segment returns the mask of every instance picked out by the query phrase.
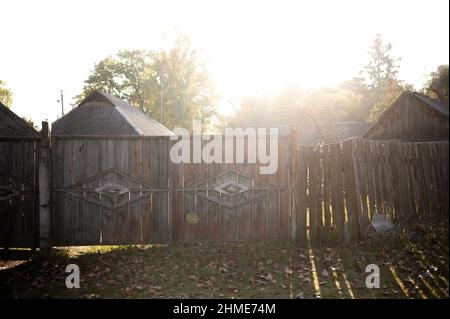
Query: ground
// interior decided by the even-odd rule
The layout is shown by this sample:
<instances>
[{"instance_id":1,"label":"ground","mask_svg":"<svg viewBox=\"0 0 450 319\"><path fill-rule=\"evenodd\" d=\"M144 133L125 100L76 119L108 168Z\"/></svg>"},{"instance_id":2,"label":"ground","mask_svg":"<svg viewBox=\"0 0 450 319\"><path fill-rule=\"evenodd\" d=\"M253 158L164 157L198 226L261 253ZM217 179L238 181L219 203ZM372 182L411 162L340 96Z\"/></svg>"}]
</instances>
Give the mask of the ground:
<instances>
[{"instance_id":1,"label":"ground","mask_svg":"<svg viewBox=\"0 0 450 319\"><path fill-rule=\"evenodd\" d=\"M30 251L20 250L0 251L0 297L5 298L449 298L448 235L425 232L411 241L401 234L351 246L323 247L291 242L270 242L215 244L178 244L166 246L123 246L59 248L49 252L37 252L30 255ZM65 269L68 264L76 264L80 267L81 288L68 290L65 285L66 276ZM380 269L380 289L368 289L365 285L366 278L365 267L369 264L377 264Z\"/></svg>"}]
</instances>

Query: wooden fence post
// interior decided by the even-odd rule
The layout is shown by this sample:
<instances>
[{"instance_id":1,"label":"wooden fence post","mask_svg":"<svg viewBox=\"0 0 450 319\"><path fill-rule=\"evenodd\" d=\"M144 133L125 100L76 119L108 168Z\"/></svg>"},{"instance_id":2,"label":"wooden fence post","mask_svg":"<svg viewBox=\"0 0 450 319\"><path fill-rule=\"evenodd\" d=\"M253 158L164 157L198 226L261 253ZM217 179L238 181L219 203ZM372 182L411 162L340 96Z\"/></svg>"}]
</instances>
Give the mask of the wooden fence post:
<instances>
[{"instance_id":1,"label":"wooden fence post","mask_svg":"<svg viewBox=\"0 0 450 319\"><path fill-rule=\"evenodd\" d=\"M42 121L42 126L40 144L39 173L39 225L40 241L39 245L40 249L49 249L50 247L49 243L50 227L50 202L49 179L49 145L48 126L48 122Z\"/></svg>"}]
</instances>

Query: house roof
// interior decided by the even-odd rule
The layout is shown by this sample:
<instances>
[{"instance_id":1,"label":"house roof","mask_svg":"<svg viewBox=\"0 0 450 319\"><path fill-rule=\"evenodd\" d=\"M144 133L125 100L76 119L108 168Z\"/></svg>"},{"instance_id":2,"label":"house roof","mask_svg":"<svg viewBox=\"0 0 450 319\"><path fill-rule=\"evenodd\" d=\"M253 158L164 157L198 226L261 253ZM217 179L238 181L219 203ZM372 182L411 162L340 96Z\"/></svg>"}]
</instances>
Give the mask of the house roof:
<instances>
[{"instance_id":1,"label":"house roof","mask_svg":"<svg viewBox=\"0 0 450 319\"><path fill-rule=\"evenodd\" d=\"M328 144L329 143L337 143L347 139L361 136L364 132L368 130L372 123L360 122L350 122L340 122L303 124L298 126L298 143L305 145L316 145L322 143Z\"/></svg>"},{"instance_id":2,"label":"house roof","mask_svg":"<svg viewBox=\"0 0 450 319\"><path fill-rule=\"evenodd\" d=\"M39 137L39 133L24 120L18 116L8 108L0 102L0 137L30 137L35 138Z\"/></svg>"},{"instance_id":3,"label":"house roof","mask_svg":"<svg viewBox=\"0 0 450 319\"><path fill-rule=\"evenodd\" d=\"M363 134L363 138L369 136L384 120L387 116L391 113L395 106L397 101L407 95L411 95L416 98L420 100L426 106L430 108L438 113L448 120L449 120L449 104L444 103L438 100L433 99L421 94L417 92L403 91L382 113L377 121Z\"/></svg>"},{"instance_id":4,"label":"house roof","mask_svg":"<svg viewBox=\"0 0 450 319\"><path fill-rule=\"evenodd\" d=\"M95 91L88 96L75 108L52 124L52 135L57 136L170 136L174 134L160 123L152 119L135 107L123 100L100 91Z\"/></svg>"}]
</instances>

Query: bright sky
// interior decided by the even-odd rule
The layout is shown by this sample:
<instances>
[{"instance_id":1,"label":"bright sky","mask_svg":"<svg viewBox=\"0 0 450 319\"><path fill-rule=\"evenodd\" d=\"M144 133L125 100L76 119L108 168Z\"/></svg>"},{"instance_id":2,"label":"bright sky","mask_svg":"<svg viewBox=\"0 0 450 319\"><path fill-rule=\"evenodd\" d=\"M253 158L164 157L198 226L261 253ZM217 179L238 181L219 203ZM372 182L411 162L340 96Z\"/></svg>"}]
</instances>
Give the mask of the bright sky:
<instances>
[{"instance_id":1,"label":"bright sky","mask_svg":"<svg viewBox=\"0 0 450 319\"><path fill-rule=\"evenodd\" d=\"M60 115L59 90L64 90L66 111L96 62L122 49L159 49L163 33L177 29L190 37L195 47L201 48L222 99L220 103L224 109L228 102L243 95L258 92L275 92L286 84L296 84L303 88L331 86L357 75L361 65L366 62L368 47L377 32L394 45L393 52L402 58L399 78L414 84L418 89L423 85L424 76L441 64L449 64L449 0L393 0L265 1L210 1L142 1L136 0L116 1L72 0L58 1L42 0L38 1L2 0L0 7L2 30L0 57L0 79L4 80L14 93L13 110L21 116L31 117L37 124L46 119L53 121Z\"/></svg>"}]
</instances>

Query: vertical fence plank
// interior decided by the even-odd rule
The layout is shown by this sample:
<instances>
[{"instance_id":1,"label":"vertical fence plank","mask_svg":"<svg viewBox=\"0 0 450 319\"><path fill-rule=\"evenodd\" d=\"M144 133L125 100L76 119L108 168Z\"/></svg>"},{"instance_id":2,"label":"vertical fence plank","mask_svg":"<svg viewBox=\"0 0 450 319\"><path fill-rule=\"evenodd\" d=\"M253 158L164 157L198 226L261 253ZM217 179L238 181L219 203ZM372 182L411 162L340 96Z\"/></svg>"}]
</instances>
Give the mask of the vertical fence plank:
<instances>
[{"instance_id":1,"label":"vertical fence plank","mask_svg":"<svg viewBox=\"0 0 450 319\"><path fill-rule=\"evenodd\" d=\"M438 152L438 156L440 160L441 176L442 176L440 188L442 189L443 198L441 199L442 211L443 216L448 216L449 210L449 148L448 143L439 143L437 146Z\"/></svg>"},{"instance_id":2,"label":"vertical fence plank","mask_svg":"<svg viewBox=\"0 0 450 319\"><path fill-rule=\"evenodd\" d=\"M298 173L297 182L297 190L296 190L298 198L297 225L297 239L301 242L306 242L307 236L307 186L307 148L304 146L300 146L297 154L298 160L298 168L297 175Z\"/></svg>"},{"instance_id":3,"label":"vertical fence plank","mask_svg":"<svg viewBox=\"0 0 450 319\"><path fill-rule=\"evenodd\" d=\"M99 197L99 194L92 192L86 192L86 203L85 220L86 242L90 244L101 244L101 209L99 205L95 204ZM86 141L86 178L89 178L100 173L101 169L100 157L101 153L101 148L98 140L88 139ZM94 189L99 186L98 181L94 180L85 183L85 188Z\"/></svg>"},{"instance_id":4,"label":"vertical fence plank","mask_svg":"<svg viewBox=\"0 0 450 319\"><path fill-rule=\"evenodd\" d=\"M346 234L345 238L347 243L357 241L358 237L358 217L360 214L360 210L357 208L360 207L359 192L356 188L355 183L355 168L353 164L352 154L353 150L353 140L348 140L343 142L343 164L344 186L346 209L347 213Z\"/></svg>"},{"instance_id":5,"label":"vertical fence plank","mask_svg":"<svg viewBox=\"0 0 450 319\"><path fill-rule=\"evenodd\" d=\"M307 198L308 208L308 225L311 242L316 242L318 238L316 220L317 211L316 202L317 193L316 178L317 174L316 169L316 163L314 147L309 146L311 147L307 147L308 174L308 194Z\"/></svg>"},{"instance_id":6,"label":"vertical fence plank","mask_svg":"<svg viewBox=\"0 0 450 319\"><path fill-rule=\"evenodd\" d=\"M330 192L331 194L330 185L331 165L332 161L330 157L330 149L329 145L323 145L322 150L323 148L323 156L322 160L323 172L323 195L324 217L324 225L325 231L330 232L331 230L332 215L331 208L331 199Z\"/></svg>"},{"instance_id":7,"label":"vertical fence plank","mask_svg":"<svg viewBox=\"0 0 450 319\"><path fill-rule=\"evenodd\" d=\"M367 167L366 157L364 155L364 147L363 140L359 139L356 142L356 147L354 157L354 161L358 174L358 179L357 179L360 192L360 200L362 207L362 215L360 219L359 226L359 230L361 238L365 238L367 234L367 226L369 222L369 202L368 202Z\"/></svg>"},{"instance_id":8,"label":"vertical fence plank","mask_svg":"<svg viewBox=\"0 0 450 319\"><path fill-rule=\"evenodd\" d=\"M385 211L391 220L393 219L393 213L394 209L392 189L393 189L395 182L393 179L392 167L390 149L389 145L386 143L382 144L383 149L383 153L382 164L384 169L383 171L383 175L385 190L384 196L385 202Z\"/></svg>"},{"instance_id":9,"label":"vertical fence plank","mask_svg":"<svg viewBox=\"0 0 450 319\"><path fill-rule=\"evenodd\" d=\"M369 140L364 140L363 152L366 164L367 173L367 188L368 192L369 210L369 221L371 218L375 213L375 206L376 208L375 201L375 194L373 166L373 162L371 145L371 141Z\"/></svg>"},{"instance_id":10,"label":"vertical fence plank","mask_svg":"<svg viewBox=\"0 0 450 319\"><path fill-rule=\"evenodd\" d=\"M338 242L343 240L344 232L345 215L345 211L343 193L343 187L342 164L342 157L340 144L332 144L330 148L332 162L332 166L331 181L332 182L331 189L332 195L331 193L333 216L333 223L336 233L336 239Z\"/></svg>"}]
</instances>

